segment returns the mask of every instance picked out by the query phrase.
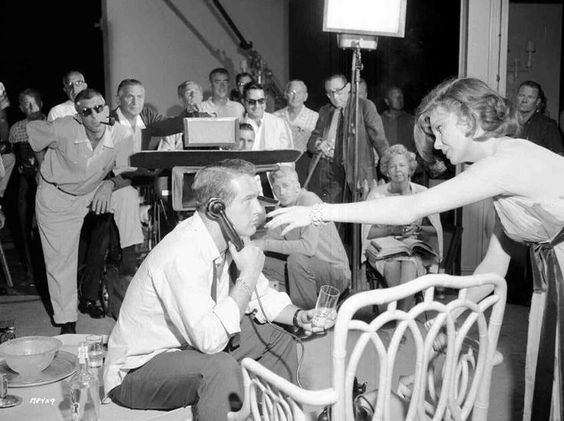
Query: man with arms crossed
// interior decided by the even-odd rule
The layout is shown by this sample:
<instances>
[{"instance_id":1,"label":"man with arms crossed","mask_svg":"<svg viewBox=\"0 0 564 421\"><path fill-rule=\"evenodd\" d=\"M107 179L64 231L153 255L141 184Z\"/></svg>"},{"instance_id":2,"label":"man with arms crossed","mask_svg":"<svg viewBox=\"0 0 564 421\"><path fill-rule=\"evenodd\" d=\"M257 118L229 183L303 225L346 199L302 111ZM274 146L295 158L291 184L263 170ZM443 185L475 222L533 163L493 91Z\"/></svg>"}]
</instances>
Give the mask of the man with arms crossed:
<instances>
[{"instance_id":1,"label":"man with arms crossed","mask_svg":"<svg viewBox=\"0 0 564 421\"><path fill-rule=\"evenodd\" d=\"M310 333L313 310L305 311L291 304L289 297L270 288L267 280L261 273L264 261L264 254L249 241L264 211L258 202L258 189L254 179L255 167L243 160L226 160L202 169L196 174L192 188L197 210L193 216L183 221L149 253L129 285L118 320L110 337L104 372L104 385L109 397L116 403L130 408L168 410L194 404L200 420L224 420L231 407L230 401L243 402L243 390L241 370L238 362L245 357L255 358L272 371L288 379L294 378L297 366L296 346L292 339L265 322L266 318L279 323L301 327ZM225 207L225 213L246 244L240 252L224 236L219 224L207 210L211 199L220 199ZM229 265L234 261L240 275L230 277ZM262 303L262 309L257 300L257 290Z\"/></svg>"},{"instance_id":2,"label":"man with arms crossed","mask_svg":"<svg viewBox=\"0 0 564 421\"><path fill-rule=\"evenodd\" d=\"M349 286L351 278L349 263L345 250L334 223L307 227L294 230L282 236L279 229L269 230L263 238L253 240L254 244L264 251L279 253L287 256L288 289L292 302L298 306L306 308L315 306L318 292L321 286L325 284L332 285L342 292ZM301 188L296 171L290 167L281 166L279 170L271 173L270 177L274 193L283 207L292 206L311 206L317 203L322 203L317 195ZM268 256L264 268L268 267L269 273L280 273L278 259Z\"/></svg>"}]
</instances>

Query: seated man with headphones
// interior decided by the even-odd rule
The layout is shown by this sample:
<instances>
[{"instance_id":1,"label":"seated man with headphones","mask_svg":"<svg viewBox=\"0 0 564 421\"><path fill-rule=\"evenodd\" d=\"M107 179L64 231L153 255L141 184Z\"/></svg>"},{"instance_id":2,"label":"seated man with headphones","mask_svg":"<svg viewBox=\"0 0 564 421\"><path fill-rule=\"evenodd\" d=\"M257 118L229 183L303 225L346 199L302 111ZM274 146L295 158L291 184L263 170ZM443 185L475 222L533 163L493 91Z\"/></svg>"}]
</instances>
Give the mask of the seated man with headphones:
<instances>
[{"instance_id":1,"label":"seated man with headphones","mask_svg":"<svg viewBox=\"0 0 564 421\"><path fill-rule=\"evenodd\" d=\"M239 408L243 400L243 386L239 361L245 357L255 358L272 371L288 379L296 379L297 361L296 347L290 336L269 321L303 328L306 333L311 333L314 310L302 310L291 303L288 296L271 288L262 273L264 258L263 252L249 241L265 212L259 203L254 165L242 160L226 160L198 170L192 187L197 206L194 215L182 222L149 253L132 280L123 301L118 320L110 337L104 372L104 385L109 397L116 403L130 408L167 410L193 405L201 420L224 420L230 410Z\"/></svg>"}]
</instances>

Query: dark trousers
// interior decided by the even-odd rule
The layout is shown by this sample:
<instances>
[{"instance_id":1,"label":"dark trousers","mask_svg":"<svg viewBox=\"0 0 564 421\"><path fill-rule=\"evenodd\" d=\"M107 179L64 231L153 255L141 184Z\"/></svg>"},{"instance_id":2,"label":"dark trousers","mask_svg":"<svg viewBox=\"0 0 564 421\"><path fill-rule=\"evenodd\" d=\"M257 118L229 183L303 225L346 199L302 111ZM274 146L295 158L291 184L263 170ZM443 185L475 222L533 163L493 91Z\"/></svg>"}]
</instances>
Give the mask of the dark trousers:
<instances>
[{"instance_id":1,"label":"dark trousers","mask_svg":"<svg viewBox=\"0 0 564 421\"><path fill-rule=\"evenodd\" d=\"M336 287L341 293L350 285L350 272L348 267L333 265L319 259L314 256L307 256L303 254L296 253L288 256L287 261L288 286L289 294L293 304L299 307L307 309L314 308L316 304L318 293L322 285L330 285Z\"/></svg>"},{"instance_id":2,"label":"dark trousers","mask_svg":"<svg viewBox=\"0 0 564 421\"><path fill-rule=\"evenodd\" d=\"M22 244L22 250L23 258L28 274L32 273L34 266L32 258L32 224L35 208L35 198L37 187L36 179L34 174L27 175L21 174L19 178L18 201L18 207L19 225Z\"/></svg>"},{"instance_id":3,"label":"dark trousers","mask_svg":"<svg viewBox=\"0 0 564 421\"><path fill-rule=\"evenodd\" d=\"M335 161L321 158L313 171L312 177L307 189L312 192L316 193L320 197L323 202L330 203L343 203L343 192L345 181L345 176L344 167L336 163Z\"/></svg>"},{"instance_id":4,"label":"dark trousers","mask_svg":"<svg viewBox=\"0 0 564 421\"><path fill-rule=\"evenodd\" d=\"M79 248L80 299L94 301L100 299L100 284L104 271L104 266L106 254L111 240L111 228L114 223L113 218L113 214L109 213L98 215L89 213L85 218L81 234L81 240Z\"/></svg>"},{"instance_id":5,"label":"dark trousers","mask_svg":"<svg viewBox=\"0 0 564 421\"><path fill-rule=\"evenodd\" d=\"M228 346L225 351L214 354L204 354L191 348L176 352L167 352L159 354L142 366L129 372L125 377L122 383L110 392L110 397L116 404L135 409L152 409L169 410L194 404L199 420L204 421L226 420L228 411L240 408L244 397L241 369L239 363L245 357L253 358L277 374L289 380L295 379L297 367L297 350L293 339L288 335L275 329L271 325L255 323L249 316L243 316L241 323L240 344L235 350Z\"/></svg>"}]
</instances>

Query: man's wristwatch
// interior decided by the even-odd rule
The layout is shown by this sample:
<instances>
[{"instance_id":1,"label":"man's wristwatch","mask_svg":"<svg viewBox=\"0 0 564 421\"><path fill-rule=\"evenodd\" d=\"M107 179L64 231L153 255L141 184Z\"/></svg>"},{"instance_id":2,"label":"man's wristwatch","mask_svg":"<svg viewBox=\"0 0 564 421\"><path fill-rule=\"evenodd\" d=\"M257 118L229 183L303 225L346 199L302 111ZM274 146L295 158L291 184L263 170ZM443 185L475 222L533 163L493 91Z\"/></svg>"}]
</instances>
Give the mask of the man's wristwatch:
<instances>
[{"instance_id":1,"label":"man's wristwatch","mask_svg":"<svg viewBox=\"0 0 564 421\"><path fill-rule=\"evenodd\" d=\"M302 309L297 309L294 314L292 322L293 326L297 328L301 327L299 323L298 322L298 313L302 311Z\"/></svg>"}]
</instances>

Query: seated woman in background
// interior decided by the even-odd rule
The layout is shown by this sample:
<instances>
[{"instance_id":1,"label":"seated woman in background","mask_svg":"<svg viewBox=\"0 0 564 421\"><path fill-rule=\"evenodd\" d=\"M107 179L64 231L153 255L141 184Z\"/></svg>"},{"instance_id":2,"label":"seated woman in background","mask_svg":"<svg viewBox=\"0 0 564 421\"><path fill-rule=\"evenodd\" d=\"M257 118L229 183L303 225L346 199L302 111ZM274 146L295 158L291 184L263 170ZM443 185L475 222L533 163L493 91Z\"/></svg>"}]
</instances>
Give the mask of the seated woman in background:
<instances>
[{"instance_id":1,"label":"seated woman in background","mask_svg":"<svg viewBox=\"0 0 564 421\"><path fill-rule=\"evenodd\" d=\"M493 197L497 219L485 257L475 270L474 274L495 273L505 277L510 259L507 249L507 236L518 242L530 244L533 258L534 289L529 320L525 374L525 396L523 421L564 420L564 398L561 386L564 379L564 194L564 158L527 140L518 138L520 129L514 105L477 78L452 79L441 84L425 97L418 110L415 134L418 150L424 159L431 160L433 146L443 152L452 164L473 163L468 168L455 177L421 193L348 204L325 204L312 207L281 208L269 214L273 219L266 225L266 229L287 224L282 234L294 228L324 221L404 225L424 216L449 210ZM492 292L490 287L478 287L467 291L467 298L477 302Z\"/></svg>"},{"instance_id":2,"label":"seated woman in background","mask_svg":"<svg viewBox=\"0 0 564 421\"><path fill-rule=\"evenodd\" d=\"M365 241L366 256L368 263L383 275L389 287L400 285L410 281L426 273L426 268L434 264L438 264L442 256L443 246L443 233L439 213L427 216L432 225L423 225L423 218L419 218L407 225L389 225L383 224L363 225L362 237ZM417 167L416 155L408 150L401 144L395 144L388 149L380 161L380 172L388 178L389 182L381 185L374 185L366 199L371 200L392 196L411 195L425 191L428 188L410 181ZM427 253L419 253L415 252L411 255L401 255L383 259L373 258L379 253L369 241L376 238L391 237L400 240L407 238L428 241L433 234L437 234L438 246L438 258L433 258ZM408 309L413 305L413 300L405 300L399 307Z\"/></svg>"}]
</instances>

